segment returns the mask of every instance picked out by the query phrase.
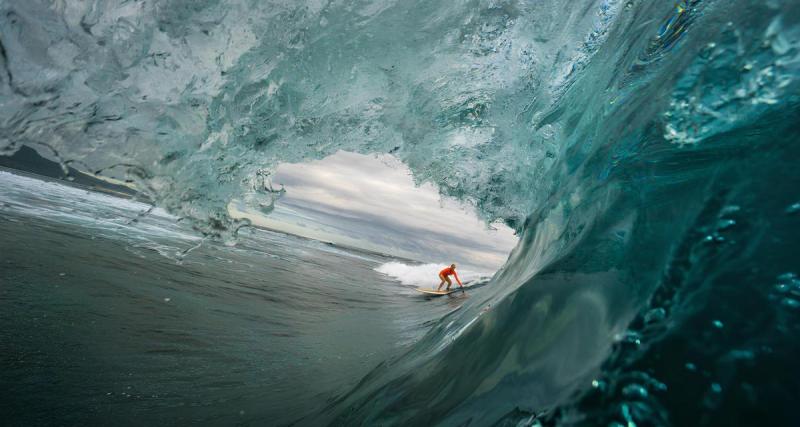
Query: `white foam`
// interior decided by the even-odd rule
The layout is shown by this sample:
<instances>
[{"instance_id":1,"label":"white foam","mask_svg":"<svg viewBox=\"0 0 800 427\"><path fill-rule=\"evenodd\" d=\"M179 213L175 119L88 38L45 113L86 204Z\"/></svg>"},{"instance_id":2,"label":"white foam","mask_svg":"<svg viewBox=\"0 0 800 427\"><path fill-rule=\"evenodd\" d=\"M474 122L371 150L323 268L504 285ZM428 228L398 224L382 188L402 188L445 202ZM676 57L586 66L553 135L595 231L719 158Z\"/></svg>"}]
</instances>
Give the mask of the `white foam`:
<instances>
[{"instance_id":1,"label":"white foam","mask_svg":"<svg viewBox=\"0 0 800 427\"><path fill-rule=\"evenodd\" d=\"M436 264L432 263L417 265L410 265L399 262L388 262L374 269L393 278L405 285L414 286L437 286L440 282L438 275L439 272L450 264ZM466 270L457 267L456 272L463 283L492 275L491 273Z\"/></svg>"}]
</instances>

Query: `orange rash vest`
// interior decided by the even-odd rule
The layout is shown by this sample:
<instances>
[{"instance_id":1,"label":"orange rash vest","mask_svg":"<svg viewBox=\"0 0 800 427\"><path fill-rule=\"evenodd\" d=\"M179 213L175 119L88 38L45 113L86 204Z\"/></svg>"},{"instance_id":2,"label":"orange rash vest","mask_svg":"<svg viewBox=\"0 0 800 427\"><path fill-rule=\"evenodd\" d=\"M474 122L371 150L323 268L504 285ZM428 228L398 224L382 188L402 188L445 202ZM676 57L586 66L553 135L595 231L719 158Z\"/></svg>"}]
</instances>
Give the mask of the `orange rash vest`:
<instances>
[{"instance_id":1,"label":"orange rash vest","mask_svg":"<svg viewBox=\"0 0 800 427\"><path fill-rule=\"evenodd\" d=\"M446 276L453 275L459 284L460 285L462 284L459 278L454 269L450 267L446 267L440 271L439 276Z\"/></svg>"}]
</instances>

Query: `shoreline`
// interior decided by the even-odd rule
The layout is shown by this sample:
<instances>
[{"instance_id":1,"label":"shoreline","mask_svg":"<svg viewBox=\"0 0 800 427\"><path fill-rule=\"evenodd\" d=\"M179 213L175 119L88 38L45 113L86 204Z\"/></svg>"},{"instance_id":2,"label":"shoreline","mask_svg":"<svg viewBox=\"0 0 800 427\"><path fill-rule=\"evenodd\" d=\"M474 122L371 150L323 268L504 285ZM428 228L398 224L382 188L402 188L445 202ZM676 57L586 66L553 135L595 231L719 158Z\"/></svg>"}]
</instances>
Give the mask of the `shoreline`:
<instances>
[{"instance_id":1,"label":"shoreline","mask_svg":"<svg viewBox=\"0 0 800 427\"><path fill-rule=\"evenodd\" d=\"M46 182L54 182L66 185L72 187L88 191L93 191L128 200L134 200L143 203L153 205L152 201L144 195L133 190L129 193L120 191L100 185L94 185L71 181L62 177L54 177L33 172L0 165L0 171L25 177L40 180Z\"/></svg>"}]
</instances>

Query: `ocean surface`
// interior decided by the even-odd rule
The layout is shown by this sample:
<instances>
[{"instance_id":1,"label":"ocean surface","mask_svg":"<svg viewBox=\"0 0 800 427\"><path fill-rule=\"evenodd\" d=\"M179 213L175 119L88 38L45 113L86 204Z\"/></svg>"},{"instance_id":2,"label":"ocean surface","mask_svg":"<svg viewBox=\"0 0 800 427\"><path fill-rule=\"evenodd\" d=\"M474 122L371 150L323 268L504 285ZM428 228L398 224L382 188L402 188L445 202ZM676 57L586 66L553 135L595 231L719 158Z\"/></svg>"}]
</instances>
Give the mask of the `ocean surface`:
<instances>
[{"instance_id":1,"label":"ocean surface","mask_svg":"<svg viewBox=\"0 0 800 427\"><path fill-rule=\"evenodd\" d=\"M94 195L29 190L4 174L2 218L2 416L16 424L224 424L518 426L799 426L800 271L800 2L789 0L465 0L461 1L369 0L303 1L194 0L61 2L0 0L0 155L30 148L69 171L126 182L159 208L103 203ZM341 151L391 154L408 166L416 182L433 182L443 194L474 206L488 223L502 221L517 232L520 240L503 267L478 287L454 298L426 300L412 294L398 261L255 231L227 214L233 200L268 215L280 194L271 181L278 164L317 160Z\"/></svg>"},{"instance_id":2,"label":"ocean surface","mask_svg":"<svg viewBox=\"0 0 800 427\"><path fill-rule=\"evenodd\" d=\"M148 213L150 206L56 182L0 171L0 332L2 346L0 386L5 391L0 408L5 425L131 425L220 424L287 425L324 408L336 397L348 391L376 366L408 350L438 320L461 308L470 296L462 293L446 299L427 299L413 288L435 284L436 274L417 274L420 282L400 283L395 277L375 271L382 268L390 273L400 268L407 279L426 266L375 254L337 248L317 241L255 229L244 232L235 248L203 239L160 209Z\"/></svg>"}]
</instances>

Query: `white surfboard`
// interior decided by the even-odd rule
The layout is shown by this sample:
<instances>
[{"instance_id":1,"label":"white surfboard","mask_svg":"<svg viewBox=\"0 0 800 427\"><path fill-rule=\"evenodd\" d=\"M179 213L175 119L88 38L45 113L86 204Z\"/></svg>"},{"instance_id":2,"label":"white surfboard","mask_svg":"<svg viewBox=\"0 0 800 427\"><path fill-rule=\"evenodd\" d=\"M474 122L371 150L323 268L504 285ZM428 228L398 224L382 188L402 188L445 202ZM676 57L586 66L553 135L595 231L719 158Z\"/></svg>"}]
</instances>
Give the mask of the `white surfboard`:
<instances>
[{"instance_id":1,"label":"white surfboard","mask_svg":"<svg viewBox=\"0 0 800 427\"><path fill-rule=\"evenodd\" d=\"M426 294L434 296L441 296L450 294L459 290L461 289L459 288L455 289L451 288L452 289L448 291L444 290L439 291L431 289L419 288L415 288L416 291Z\"/></svg>"}]
</instances>

